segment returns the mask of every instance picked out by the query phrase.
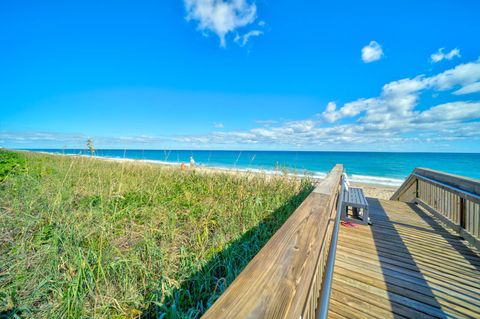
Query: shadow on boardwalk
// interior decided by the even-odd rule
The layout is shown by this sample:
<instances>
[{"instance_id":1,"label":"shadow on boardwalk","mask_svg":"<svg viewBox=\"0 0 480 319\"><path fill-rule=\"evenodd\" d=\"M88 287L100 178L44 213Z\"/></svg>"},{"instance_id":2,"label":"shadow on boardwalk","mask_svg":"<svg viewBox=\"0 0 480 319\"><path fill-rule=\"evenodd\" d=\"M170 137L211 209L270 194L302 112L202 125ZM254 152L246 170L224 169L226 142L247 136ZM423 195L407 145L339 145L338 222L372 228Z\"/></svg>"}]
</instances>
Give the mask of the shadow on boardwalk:
<instances>
[{"instance_id":1,"label":"shadow on boardwalk","mask_svg":"<svg viewBox=\"0 0 480 319\"><path fill-rule=\"evenodd\" d=\"M142 314L142 318L198 318L210 307L260 250L295 210L313 190L314 186L308 186L292 197L263 220L255 227L249 230L236 240L228 244L227 248L214 256L208 263L182 283L180 287L174 291L173 295L161 299L161 286L155 293L154 297L147 296L148 300L153 300Z\"/></svg>"},{"instance_id":2,"label":"shadow on boardwalk","mask_svg":"<svg viewBox=\"0 0 480 319\"><path fill-rule=\"evenodd\" d=\"M463 240L463 238L458 235L453 235L445 230L445 227L435 218L421 209L420 207L414 204L409 204L414 211L421 217L423 221L436 231L436 233L441 235L445 241L447 241L452 248L456 250L459 255L463 256L468 263L474 267L478 271L480 271L479 255L477 251L466 244Z\"/></svg>"},{"instance_id":3,"label":"shadow on boardwalk","mask_svg":"<svg viewBox=\"0 0 480 319\"><path fill-rule=\"evenodd\" d=\"M408 212L398 211L393 206L387 208L387 214L382 202L374 198L368 198L372 215L373 225L371 229L374 242L383 276L388 299L393 317L398 318L446 318L451 315L444 311L426 277L424 265L419 264L410 250L415 249L418 255L419 243L413 238L413 232L406 235L407 231L398 232L396 226L412 228L416 235L422 237L423 232L432 232L427 228L406 224L393 220L397 214L411 214L404 216L414 218L413 212L417 213L427 224L439 233L446 232L428 216L423 216L416 206L405 204L413 210Z\"/></svg>"}]
</instances>

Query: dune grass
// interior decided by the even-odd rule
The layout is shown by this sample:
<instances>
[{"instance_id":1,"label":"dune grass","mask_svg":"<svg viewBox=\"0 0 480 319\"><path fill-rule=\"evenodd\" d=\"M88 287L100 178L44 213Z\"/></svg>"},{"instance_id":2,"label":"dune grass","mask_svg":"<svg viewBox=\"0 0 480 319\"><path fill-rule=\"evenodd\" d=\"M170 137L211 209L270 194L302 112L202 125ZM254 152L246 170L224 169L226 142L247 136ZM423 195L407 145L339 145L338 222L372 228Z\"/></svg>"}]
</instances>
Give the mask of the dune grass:
<instances>
[{"instance_id":1,"label":"dune grass","mask_svg":"<svg viewBox=\"0 0 480 319\"><path fill-rule=\"evenodd\" d=\"M205 173L193 170L182 171L178 168L130 162L112 162L84 157L61 156L0 150L0 317L27 318L198 318L218 297L309 193L312 187L309 180L300 181L286 176L272 177L251 174Z\"/></svg>"}]
</instances>

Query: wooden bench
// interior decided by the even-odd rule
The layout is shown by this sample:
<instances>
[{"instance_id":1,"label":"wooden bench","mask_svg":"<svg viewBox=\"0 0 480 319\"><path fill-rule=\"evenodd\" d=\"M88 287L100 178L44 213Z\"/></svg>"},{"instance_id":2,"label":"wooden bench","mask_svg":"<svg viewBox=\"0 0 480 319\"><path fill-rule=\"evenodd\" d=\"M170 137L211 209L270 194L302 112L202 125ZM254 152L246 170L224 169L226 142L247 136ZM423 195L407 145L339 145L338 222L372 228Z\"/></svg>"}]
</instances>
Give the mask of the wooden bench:
<instances>
[{"instance_id":1,"label":"wooden bench","mask_svg":"<svg viewBox=\"0 0 480 319\"><path fill-rule=\"evenodd\" d=\"M344 174L343 182L344 184L344 194L342 206L342 210L341 219L344 221L351 221L356 223L365 224L371 224L370 220L369 215L368 203L364 194L363 189L359 188L350 187L346 174ZM348 216L349 206L352 210L352 217Z\"/></svg>"}]
</instances>

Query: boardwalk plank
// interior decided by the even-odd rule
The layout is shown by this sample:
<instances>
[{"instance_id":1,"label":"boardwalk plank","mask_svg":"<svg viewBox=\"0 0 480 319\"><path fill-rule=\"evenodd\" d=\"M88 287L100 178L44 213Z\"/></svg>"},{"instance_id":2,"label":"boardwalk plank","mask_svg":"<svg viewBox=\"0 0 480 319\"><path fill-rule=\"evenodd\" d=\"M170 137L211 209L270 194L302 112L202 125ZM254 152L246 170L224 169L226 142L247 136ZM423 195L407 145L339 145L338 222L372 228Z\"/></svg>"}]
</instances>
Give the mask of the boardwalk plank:
<instances>
[{"instance_id":1,"label":"boardwalk plank","mask_svg":"<svg viewBox=\"0 0 480 319\"><path fill-rule=\"evenodd\" d=\"M331 301L334 313L344 317L355 318L398 318L402 316L408 318L480 318L480 254L459 237L445 228L435 219L427 213L412 205L396 201L380 200L369 198L370 216L374 226L360 226L356 228L340 228Z\"/></svg>"}]
</instances>

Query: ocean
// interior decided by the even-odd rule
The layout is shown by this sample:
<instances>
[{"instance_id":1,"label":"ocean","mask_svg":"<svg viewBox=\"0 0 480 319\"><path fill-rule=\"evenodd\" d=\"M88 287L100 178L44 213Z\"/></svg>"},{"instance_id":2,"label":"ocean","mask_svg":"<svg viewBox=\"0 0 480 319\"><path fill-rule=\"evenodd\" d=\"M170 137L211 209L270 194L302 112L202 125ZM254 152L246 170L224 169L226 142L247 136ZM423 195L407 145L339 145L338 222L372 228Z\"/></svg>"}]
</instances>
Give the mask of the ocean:
<instances>
[{"instance_id":1,"label":"ocean","mask_svg":"<svg viewBox=\"0 0 480 319\"><path fill-rule=\"evenodd\" d=\"M480 153L405 153L383 152L327 152L291 151L259 151L181 150L124 150L100 149L96 151L96 156L120 159L130 159L154 161L167 164L189 163L189 159L192 155L197 165L211 167L242 170L265 171L270 172L278 169L297 174L305 174L322 177L337 163L343 164L352 182L358 182L394 186L399 186L415 167L429 168L449 173L480 179ZM36 151L74 155L83 155L90 154L86 149L28 149L32 151Z\"/></svg>"}]
</instances>

